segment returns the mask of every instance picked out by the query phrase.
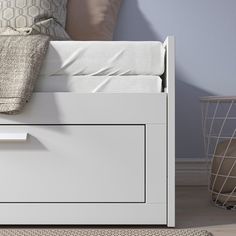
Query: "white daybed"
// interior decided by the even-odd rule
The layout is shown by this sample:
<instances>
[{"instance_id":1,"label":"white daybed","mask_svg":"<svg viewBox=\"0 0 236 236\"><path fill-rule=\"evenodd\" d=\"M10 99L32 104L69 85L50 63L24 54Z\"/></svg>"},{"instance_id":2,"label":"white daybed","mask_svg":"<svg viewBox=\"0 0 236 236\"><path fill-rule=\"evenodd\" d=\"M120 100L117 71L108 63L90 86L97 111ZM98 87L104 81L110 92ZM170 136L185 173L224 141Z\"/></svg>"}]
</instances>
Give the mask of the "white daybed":
<instances>
[{"instance_id":1,"label":"white daybed","mask_svg":"<svg viewBox=\"0 0 236 236\"><path fill-rule=\"evenodd\" d=\"M175 225L175 84L174 38L169 36L164 44L157 42L52 42L32 99L21 115L0 115L0 224L32 224L64 224L116 224L159 224L171 226Z\"/></svg>"}]
</instances>

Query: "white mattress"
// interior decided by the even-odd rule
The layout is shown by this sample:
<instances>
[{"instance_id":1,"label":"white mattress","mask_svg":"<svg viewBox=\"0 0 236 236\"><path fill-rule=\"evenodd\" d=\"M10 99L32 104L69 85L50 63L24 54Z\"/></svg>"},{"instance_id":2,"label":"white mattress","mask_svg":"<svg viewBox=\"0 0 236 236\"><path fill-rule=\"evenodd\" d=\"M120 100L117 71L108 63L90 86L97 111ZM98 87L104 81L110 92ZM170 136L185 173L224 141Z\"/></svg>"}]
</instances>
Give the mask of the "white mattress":
<instances>
[{"instance_id":1,"label":"white mattress","mask_svg":"<svg viewBox=\"0 0 236 236\"><path fill-rule=\"evenodd\" d=\"M50 43L49 49L40 75L48 76L53 75L96 75L100 76L105 75L156 75L160 76L164 73L165 63L165 50L161 42L103 42L59 41L55 41Z\"/></svg>"},{"instance_id":2,"label":"white mattress","mask_svg":"<svg viewBox=\"0 0 236 236\"><path fill-rule=\"evenodd\" d=\"M41 70L40 77L36 84L35 91L38 92L77 92L81 93L102 92L113 93L124 92L161 92L162 88L162 81L159 76L163 74L165 70L165 50L161 42L92 42L70 41L54 41L50 43L48 52Z\"/></svg>"},{"instance_id":3,"label":"white mattress","mask_svg":"<svg viewBox=\"0 0 236 236\"><path fill-rule=\"evenodd\" d=\"M98 92L109 93L157 93L162 92L162 79L158 76L66 76L60 75L58 76L42 76L37 80L35 88L35 92L66 92L89 93L94 93Z\"/></svg>"}]
</instances>

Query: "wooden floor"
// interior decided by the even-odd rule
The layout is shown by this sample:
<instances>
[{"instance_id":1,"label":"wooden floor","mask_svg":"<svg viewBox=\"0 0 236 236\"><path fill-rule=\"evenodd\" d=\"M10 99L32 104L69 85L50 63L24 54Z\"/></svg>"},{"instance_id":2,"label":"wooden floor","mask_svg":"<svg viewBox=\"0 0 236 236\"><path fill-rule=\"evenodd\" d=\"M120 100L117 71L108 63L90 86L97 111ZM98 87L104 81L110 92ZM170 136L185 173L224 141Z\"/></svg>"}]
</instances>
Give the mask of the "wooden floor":
<instances>
[{"instance_id":1,"label":"wooden floor","mask_svg":"<svg viewBox=\"0 0 236 236\"><path fill-rule=\"evenodd\" d=\"M211 205L206 187L189 187L177 187L176 192L176 210L177 228L197 228L206 229L211 232L215 236L236 236L236 211L229 211L217 208Z\"/></svg>"}]
</instances>

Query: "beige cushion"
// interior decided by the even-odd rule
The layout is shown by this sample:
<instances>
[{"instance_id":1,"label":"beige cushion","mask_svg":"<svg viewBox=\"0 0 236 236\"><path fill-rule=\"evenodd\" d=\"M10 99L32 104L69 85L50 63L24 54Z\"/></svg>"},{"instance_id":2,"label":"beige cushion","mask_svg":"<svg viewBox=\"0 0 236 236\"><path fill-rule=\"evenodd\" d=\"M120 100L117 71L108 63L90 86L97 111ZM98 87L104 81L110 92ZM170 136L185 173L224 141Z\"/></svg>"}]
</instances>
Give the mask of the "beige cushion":
<instances>
[{"instance_id":1,"label":"beige cushion","mask_svg":"<svg viewBox=\"0 0 236 236\"><path fill-rule=\"evenodd\" d=\"M216 154L213 159L212 166L212 173L214 174L223 175L221 176L216 176L212 175L211 182L211 189L217 193L221 191L221 193L231 193L234 189L236 186L236 163L234 164L236 161L236 141L234 138L232 141L228 140L223 141L218 144L216 150ZM222 157L217 157L219 156L224 156L223 161L221 165ZM230 175L228 178L222 176L228 176L228 175L230 171ZM225 155L226 148L227 150L226 154ZM235 157L235 158L228 158L230 157ZM214 186L212 186L213 184L214 182Z\"/></svg>"},{"instance_id":2,"label":"beige cushion","mask_svg":"<svg viewBox=\"0 0 236 236\"><path fill-rule=\"evenodd\" d=\"M68 9L66 29L69 34L73 40L112 40L113 36L114 29L116 24L117 18L121 3L121 0L68 0Z\"/></svg>"},{"instance_id":3,"label":"beige cushion","mask_svg":"<svg viewBox=\"0 0 236 236\"><path fill-rule=\"evenodd\" d=\"M0 0L0 28L4 29L8 27L12 28L16 30L21 29L34 31L36 33L40 33L50 35L54 39L67 39L69 38L67 34L64 29L66 20L67 0Z\"/></svg>"}]
</instances>

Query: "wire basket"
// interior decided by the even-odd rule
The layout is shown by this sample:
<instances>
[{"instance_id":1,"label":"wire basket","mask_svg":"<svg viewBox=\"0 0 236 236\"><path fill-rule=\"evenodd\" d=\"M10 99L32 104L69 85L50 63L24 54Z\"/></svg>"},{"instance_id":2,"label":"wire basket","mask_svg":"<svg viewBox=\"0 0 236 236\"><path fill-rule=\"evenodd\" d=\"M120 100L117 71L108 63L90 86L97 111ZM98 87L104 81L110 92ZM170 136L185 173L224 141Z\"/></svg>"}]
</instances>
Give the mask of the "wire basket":
<instances>
[{"instance_id":1,"label":"wire basket","mask_svg":"<svg viewBox=\"0 0 236 236\"><path fill-rule=\"evenodd\" d=\"M209 182L208 184L212 202L217 206L226 209L236 210L236 97L206 97L201 99L202 117L202 122L204 141L205 152L210 171L209 176Z\"/></svg>"}]
</instances>

